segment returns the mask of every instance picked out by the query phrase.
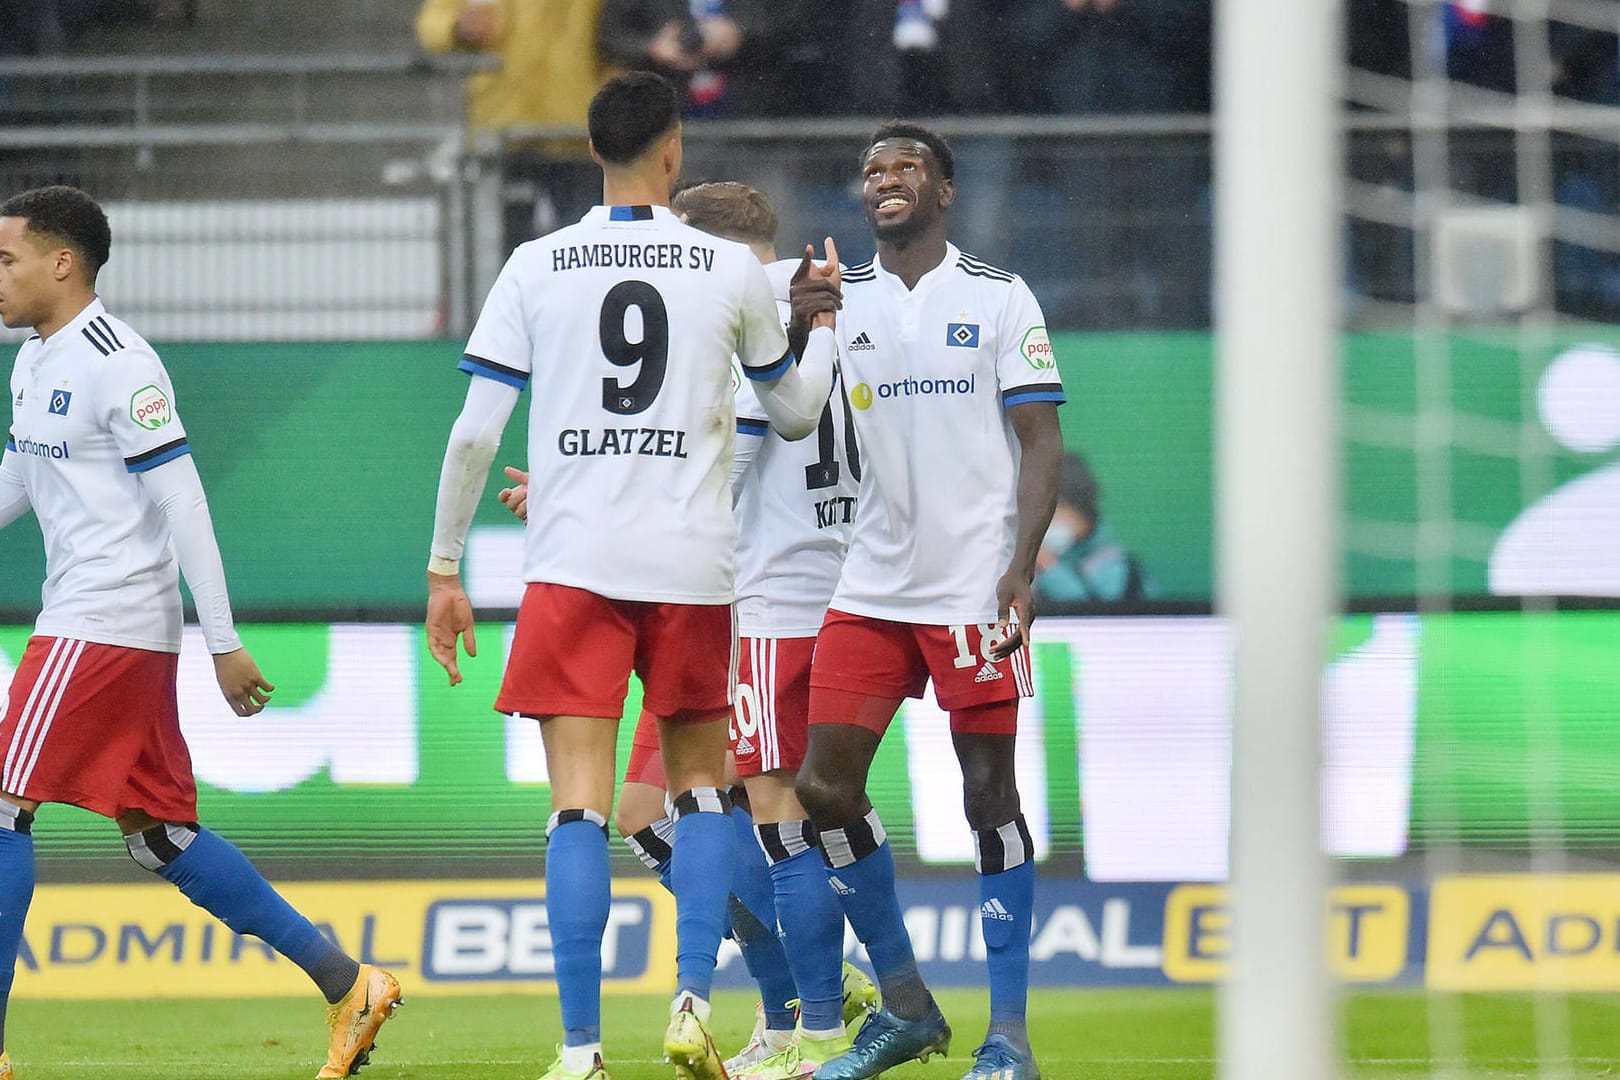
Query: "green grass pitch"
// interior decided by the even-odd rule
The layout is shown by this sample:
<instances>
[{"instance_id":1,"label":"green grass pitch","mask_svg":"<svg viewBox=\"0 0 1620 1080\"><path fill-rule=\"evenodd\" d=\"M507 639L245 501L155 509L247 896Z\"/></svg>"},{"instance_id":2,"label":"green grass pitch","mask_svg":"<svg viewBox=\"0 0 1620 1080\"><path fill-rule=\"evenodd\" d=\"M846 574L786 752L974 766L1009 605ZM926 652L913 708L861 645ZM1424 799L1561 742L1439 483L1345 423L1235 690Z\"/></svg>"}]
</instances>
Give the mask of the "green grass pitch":
<instances>
[{"instance_id":1,"label":"green grass pitch","mask_svg":"<svg viewBox=\"0 0 1620 1080\"><path fill-rule=\"evenodd\" d=\"M241 1000L211 1001L12 1002L8 1023L8 1048L23 1080L309 1080L324 1055L323 1009L317 1000ZM1206 990L1046 990L1032 995L1033 1039L1047 1080L1202 1080L1213 1076L1213 994ZM417 998L384 1028L374 1062L361 1080L535 1080L552 1058L559 1031L554 999L521 997ZM1444 999L1438 1054L1467 1053L1460 1076L1481 1080L1537 1076L1537 1002L1530 995L1479 995ZM1348 1080L1415 1080L1431 1076L1429 999L1415 991L1355 995L1347 1000ZM651 997L608 997L603 1006L613 1080L668 1080L672 1073L659 1057L667 1001ZM1575 1078L1615 1076L1620 1068L1620 996L1586 995L1552 1000L1540 1023L1568 1029ZM987 1005L983 991L944 991L939 998L956 1031L949 1060L909 1065L885 1074L893 1080L960 1080L985 1024ZM753 999L732 991L716 997L716 1033L725 1054L737 1048L751 1023Z\"/></svg>"}]
</instances>

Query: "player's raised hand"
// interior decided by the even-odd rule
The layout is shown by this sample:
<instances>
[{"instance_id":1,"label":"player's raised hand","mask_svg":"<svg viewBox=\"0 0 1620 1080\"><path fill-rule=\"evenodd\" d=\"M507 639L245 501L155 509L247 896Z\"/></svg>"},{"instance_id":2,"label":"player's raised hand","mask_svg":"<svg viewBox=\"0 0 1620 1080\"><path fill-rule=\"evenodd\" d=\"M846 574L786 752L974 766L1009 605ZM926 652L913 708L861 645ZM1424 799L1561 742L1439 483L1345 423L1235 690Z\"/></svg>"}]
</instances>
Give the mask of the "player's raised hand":
<instances>
[{"instance_id":1,"label":"player's raised hand","mask_svg":"<svg viewBox=\"0 0 1620 1080\"><path fill-rule=\"evenodd\" d=\"M790 341L800 332L806 333L814 325L833 325L834 314L841 306L841 276L836 259L836 248L832 240L827 238L828 262L818 267L814 260L814 251L812 245L807 245L803 257L790 282L789 298L792 310ZM802 348L796 340L795 346Z\"/></svg>"},{"instance_id":2,"label":"player's raised hand","mask_svg":"<svg viewBox=\"0 0 1620 1080\"><path fill-rule=\"evenodd\" d=\"M502 489L497 496L498 500L521 520L526 522L528 514L528 473L511 466L504 466L504 472L508 479L514 481L514 486Z\"/></svg>"},{"instance_id":3,"label":"player's raised hand","mask_svg":"<svg viewBox=\"0 0 1620 1080\"><path fill-rule=\"evenodd\" d=\"M245 717L260 713L269 702L275 687L266 680L255 661L244 647L234 651L213 656L217 682L225 698L237 715Z\"/></svg>"},{"instance_id":4,"label":"player's raised hand","mask_svg":"<svg viewBox=\"0 0 1620 1080\"><path fill-rule=\"evenodd\" d=\"M426 620L427 639L431 655L446 670L452 687L463 681L458 662L457 639L464 636L466 653L470 657L476 657L476 646L472 608L458 575L440 575L429 571L429 595Z\"/></svg>"},{"instance_id":5,"label":"player's raised hand","mask_svg":"<svg viewBox=\"0 0 1620 1080\"><path fill-rule=\"evenodd\" d=\"M1028 575L1016 569L1009 569L997 584L998 613L997 622L997 642L988 649L988 659L998 661L1010 655L1027 642L1036 613L1031 580Z\"/></svg>"}]
</instances>

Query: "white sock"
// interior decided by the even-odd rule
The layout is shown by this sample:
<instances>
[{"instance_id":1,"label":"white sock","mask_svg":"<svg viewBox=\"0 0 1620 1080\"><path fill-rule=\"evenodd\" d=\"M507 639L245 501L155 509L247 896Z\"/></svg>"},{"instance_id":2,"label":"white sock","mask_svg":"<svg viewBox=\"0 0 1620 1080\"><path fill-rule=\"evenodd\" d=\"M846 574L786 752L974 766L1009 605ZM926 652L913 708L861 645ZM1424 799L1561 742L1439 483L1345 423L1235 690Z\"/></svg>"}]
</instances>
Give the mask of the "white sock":
<instances>
[{"instance_id":1,"label":"white sock","mask_svg":"<svg viewBox=\"0 0 1620 1080\"><path fill-rule=\"evenodd\" d=\"M705 1025L709 1022L711 1014L711 1003L690 991L682 991L673 1001L670 1010L671 1017L680 1011L684 1002L688 1000L692 1001L692 1011Z\"/></svg>"},{"instance_id":2,"label":"white sock","mask_svg":"<svg viewBox=\"0 0 1620 1080\"><path fill-rule=\"evenodd\" d=\"M563 1046L562 1051L562 1059L564 1067L570 1072L588 1072L594 1065L595 1056L601 1053L602 1044L598 1042L576 1046Z\"/></svg>"},{"instance_id":3,"label":"white sock","mask_svg":"<svg viewBox=\"0 0 1620 1080\"><path fill-rule=\"evenodd\" d=\"M773 1052L785 1049L792 1044L797 1033L795 1028L787 1029L767 1029L763 1032L762 1041L764 1046Z\"/></svg>"},{"instance_id":4,"label":"white sock","mask_svg":"<svg viewBox=\"0 0 1620 1080\"><path fill-rule=\"evenodd\" d=\"M844 1023L839 1023L836 1027L824 1030L818 1030L802 1029L802 1035L807 1038L818 1040L824 1040L840 1038L845 1034L845 1027Z\"/></svg>"}]
</instances>

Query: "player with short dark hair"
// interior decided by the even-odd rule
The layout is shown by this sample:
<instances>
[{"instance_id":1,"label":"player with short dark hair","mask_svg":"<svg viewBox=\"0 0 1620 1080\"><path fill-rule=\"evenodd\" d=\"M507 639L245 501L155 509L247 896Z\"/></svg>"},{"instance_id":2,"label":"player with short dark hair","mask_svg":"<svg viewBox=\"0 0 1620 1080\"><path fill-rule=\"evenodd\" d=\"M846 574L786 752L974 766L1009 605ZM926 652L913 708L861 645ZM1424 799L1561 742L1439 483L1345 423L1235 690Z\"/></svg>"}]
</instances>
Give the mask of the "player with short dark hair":
<instances>
[{"instance_id":1,"label":"player with short dark hair","mask_svg":"<svg viewBox=\"0 0 1620 1080\"><path fill-rule=\"evenodd\" d=\"M843 1025L863 1020L877 999L876 988L861 970L841 960L843 914L827 885L825 868L805 833L805 814L793 794L793 775L802 759L807 723L809 666L815 637L837 580L853 517L859 467L842 391L836 387L818 426L818 438L791 442L774 433L748 380L734 373L738 441L731 483L738 526L736 592L742 648L729 742L757 821L742 804L733 808L738 848L730 905L732 934L761 993L754 1030L743 1049L723 1064L733 1080L799 1075L849 1047ZM798 261L775 259L776 215L763 193L743 183L716 180L679 188L670 208L690 226L746 244L765 266L783 311ZM614 821L635 855L668 886L672 822L665 813L666 793L656 718L644 710L639 716ZM499 493L502 503L526 520L529 491L526 472L507 467L517 485Z\"/></svg>"},{"instance_id":2,"label":"player with short dark hair","mask_svg":"<svg viewBox=\"0 0 1620 1080\"><path fill-rule=\"evenodd\" d=\"M320 1078L348 1076L368 1062L377 1031L400 1000L399 985L390 974L349 957L285 902L233 845L197 824L196 787L178 717L176 675L182 636L180 573L186 578L224 697L241 717L262 712L273 690L237 636L207 504L167 373L153 349L126 323L107 312L95 291L96 274L108 257L111 233L103 210L81 190L57 186L25 192L0 204L0 319L9 327L32 326L36 332L20 348L11 377L12 423L0 464L0 528L35 510L48 554L43 609L0 710L0 1078L13 1075L3 1047L3 1021L34 882L31 824L41 803L69 802L116 820L132 858L239 933L258 936L308 973L329 1002L330 1047Z\"/></svg>"},{"instance_id":3,"label":"player with short dark hair","mask_svg":"<svg viewBox=\"0 0 1620 1080\"><path fill-rule=\"evenodd\" d=\"M538 718L547 753L554 811L548 824L547 905L565 1033L563 1051L545 1075L552 1080L603 1080L600 1019L601 942L610 906L606 822L613 802L617 729L632 669L642 678L645 708L656 717L675 818L670 877L677 904L677 991L663 1045L681 1080L723 1080L723 1065L708 1033L709 994L730 888L734 838L725 786L726 736L735 668L733 521L728 480L733 457L732 356L785 436L800 439L814 430L831 389L834 357L831 302L817 308L803 357L795 364L764 269L746 248L676 221L668 201L683 156L675 90L656 76L636 72L606 82L590 109L593 154L603 168L604 201L580 222L519 247L500 273L469 340L461 369L475 376L451 436L440 481L429 573L428 637L432 653L458 683L457 638L474 651L472 612L458 575L466 534L504 426L523 387L537 381L529 418L528 470L546 511L529 515L523 574L527 586L496 709Z\"/></svg>"},{"instance_id":4,"label":"player with short dark hair","mask_svg":"<svg viewBox=\"0 0 1620 1080\"><path fill-rule=\"evenodd\" d=\"M1055 407L1065 399L1039 305L1021 278L961 252L947 240L947 213L956 196L949 144L927 128L898 121L879 127L862 157L863 204L877 244L877 258L843 273L838 329L843 367L862 453L860 507L840 580L817 642L811 677L809 749L796 788L815 825L844 910L871 957L885 1006L860 1032L851 1051L816 1070L819 1080L859 1080L948 1048L951 1030L919 975L895 895L893 856L865 788L871 761L900 703L932 681L963 770L965 815L975 834L991 998L991 1024L968 1078L1032 1080L1039 1076L1025 1022L1036 852L1020 808L1014 765L1019 698L1033 693L1026 640L1035 615L1031 589L1036 554L1053 512L1062 440ZM840 293L815 269L794 288L794 303Z\"/></svg>"}]
</instances>

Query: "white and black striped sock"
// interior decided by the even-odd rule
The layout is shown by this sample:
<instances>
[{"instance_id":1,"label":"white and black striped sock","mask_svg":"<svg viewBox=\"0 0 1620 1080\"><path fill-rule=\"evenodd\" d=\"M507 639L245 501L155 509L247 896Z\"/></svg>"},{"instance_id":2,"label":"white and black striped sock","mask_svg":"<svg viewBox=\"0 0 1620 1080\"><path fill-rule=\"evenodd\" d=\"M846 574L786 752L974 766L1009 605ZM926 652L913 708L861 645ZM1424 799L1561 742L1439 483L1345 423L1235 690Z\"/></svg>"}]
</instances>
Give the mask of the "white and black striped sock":
<instances>
[{"instance_id":1,"label":"white and black striped sock","mask_svg":"<svg viewBox=\"0 0 1620 1080\"><path fill-rule=\"evenodd\" d=\"M145 869L157 873L180 857L197 837L200 827L196 822L182 823L164 823L124 837L130 856Z\"/></svg>"},{"instance_id":2,"label":"white and black striped sock","mask_svg":"<svg viewBox=\"0 0 1620 1080\"><path fill-rule=\"evenodd\" d=\"M846 867L878 850L886 840L886 834L876 811L873 807L860 820L841 828L822 830L819 834L819 841L825 860L829 866L835 869Z\"/></svg>"},{"instance_id":3,"label":"white and black striped sock","mask_svg":"<svg viewBox=\"0 0 1620 1080\"><path fill-rule=\"evenodd\" d=\"M1021 813L1016 819L995 828L975 831L977 872L984 875L995 874L1016 868L1033 857L1033 842L1024 817Z\"/></svg>"},{"instance_id":4,"label":"white and black striped sock","mask_svg":"<svg viewBox=\"0 0 1620 1080\"><path fill-rule=\"evenodd\" d=\"M807 820L794 820L775 823L756 824L755 831L770 866L788 860L817 846L817 834L812 824Z\"/></svg>"}]
</instances>

